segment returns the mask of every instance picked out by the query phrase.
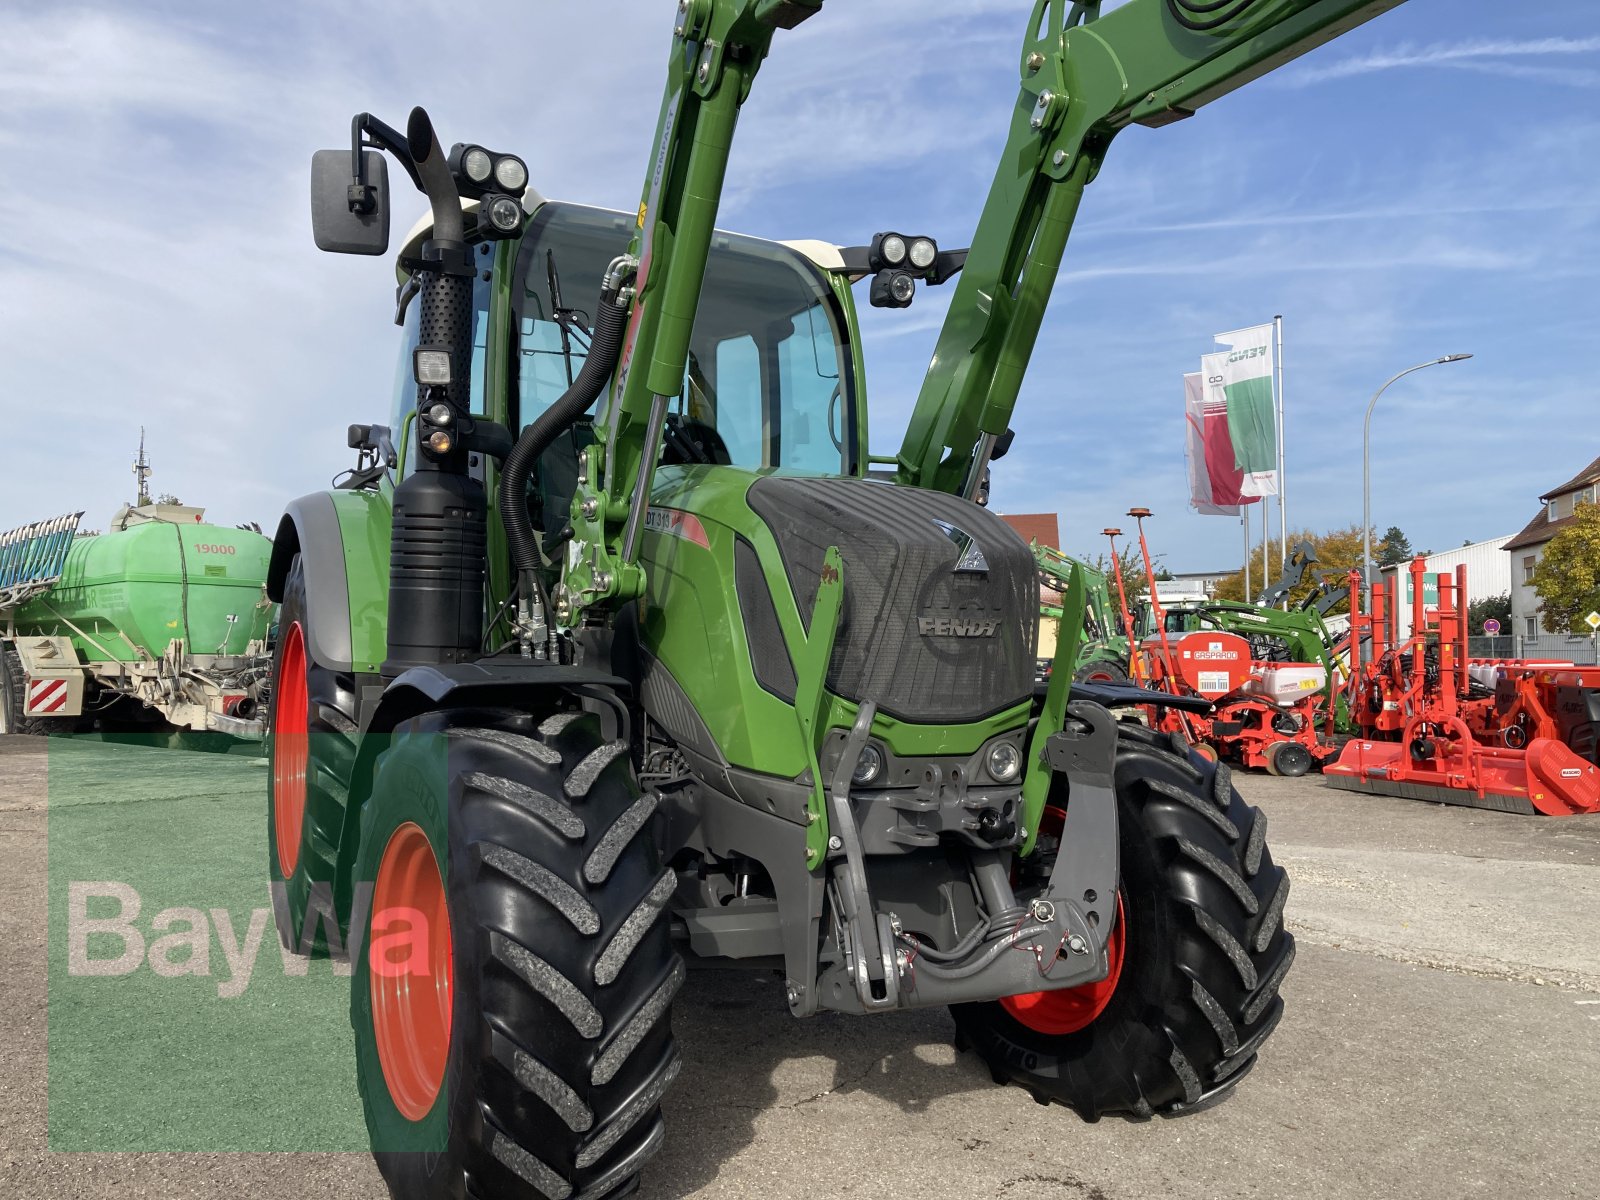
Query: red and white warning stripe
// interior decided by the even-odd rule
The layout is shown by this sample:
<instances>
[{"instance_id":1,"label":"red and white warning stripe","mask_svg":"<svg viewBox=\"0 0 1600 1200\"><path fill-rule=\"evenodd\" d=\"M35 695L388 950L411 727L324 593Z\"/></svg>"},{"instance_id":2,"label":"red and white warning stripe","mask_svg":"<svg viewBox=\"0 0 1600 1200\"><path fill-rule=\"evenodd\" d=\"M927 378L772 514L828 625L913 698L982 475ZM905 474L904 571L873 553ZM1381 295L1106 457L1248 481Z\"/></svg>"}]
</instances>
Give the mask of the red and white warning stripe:
<instances>
[{"instance_id":1,"label":"red and white warning stripe","mask_svg":"<svg viewBox=\"0 0 1600 1200\"><path fill-rule=\"evenodd\" d=\"M26 712L31 715L47 714L59 711L66 706L68 698L68 680L62 678L31 680L28 685Z\"/></svg>"}]
</instances>

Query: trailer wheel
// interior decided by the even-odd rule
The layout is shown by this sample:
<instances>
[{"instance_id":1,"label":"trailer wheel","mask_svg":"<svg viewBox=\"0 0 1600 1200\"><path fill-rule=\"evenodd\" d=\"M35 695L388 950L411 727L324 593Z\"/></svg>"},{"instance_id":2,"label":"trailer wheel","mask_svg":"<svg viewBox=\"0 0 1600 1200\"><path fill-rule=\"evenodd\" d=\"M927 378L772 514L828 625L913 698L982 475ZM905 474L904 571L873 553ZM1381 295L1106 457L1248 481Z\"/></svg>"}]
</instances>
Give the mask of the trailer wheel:
<instances>
[{"instance_id":1,"label":"trailer wheel","mask_svg":"<svg viewBox=\"0 0 1600 1200\"><path fill-rule=\"evenodd\" d=\"M403 725L377 764L372 796L363 806L356 878L373 883L373 901L360 925L351 1000L360 1091L374 1157L393 1195L414 1200L491 1196L515 1200L615 1197L631 1192L642 1166L664 1140L660 1101L680 1068L668 1014L685 974L662 917L677 878L659 859L652 824L657 796L638 792L625 742L603 740L596 716L565 712L539 719L513 712L427 714Z\"/></svg>"},{"instance_id":2,"label":"trailer wheel","mask_svg":"<svg viewBox=\"0 0 1600 1200\"><path fill-rule=\"evenodd\" d=\"M1110 1113L1138 1117L1179 1114L1219 1096L1245 1075L1283 1013L1278 990L1293 959L1293 940L1281 922L1289 881L1264 847L1266 817L1244 803L1232 785L1230 768L1192 755L1180 759L1166 736L1137 725L1121 723L1115 775L1120 827L1120 962L1109 997L1080 989L1093 1019L1080 1023L1036 1016L1015 999L953 1006L958 1046L972 1049L986 1061L997 1084L1017 1083L1041 1103L1062 1103L1090 1122Z\"/></svg>"},{"instance_id":3,"label":"trailer wheel","mask_svg":"<svg viewBox=\"0 0 1600 1200\"><path fill-rule=\"evenodd\" d=\"M5 644L0 650L0 734L43 735L74 732L79 723L79 718L42 718L25 716L26 684L27 677L19 655L11 645Z\"/></svg>"},{"instance_id":4,"label":"trailer wheel","mask_svg":"<svg viewBox=\"0 0 1600 1200\"><path fill-rule=\"evenodd\" d=\"M329 930L338 932L333 895L337 849L347 801L348 779L355 758L354 679L314 661L306 634L306 582L302 559L296 554L286 579L271 679L267 745L269 764L267 823L267 851L275 925L283 948L297 954L324 954L329 949Z\"/></svg>"}]
</instances>

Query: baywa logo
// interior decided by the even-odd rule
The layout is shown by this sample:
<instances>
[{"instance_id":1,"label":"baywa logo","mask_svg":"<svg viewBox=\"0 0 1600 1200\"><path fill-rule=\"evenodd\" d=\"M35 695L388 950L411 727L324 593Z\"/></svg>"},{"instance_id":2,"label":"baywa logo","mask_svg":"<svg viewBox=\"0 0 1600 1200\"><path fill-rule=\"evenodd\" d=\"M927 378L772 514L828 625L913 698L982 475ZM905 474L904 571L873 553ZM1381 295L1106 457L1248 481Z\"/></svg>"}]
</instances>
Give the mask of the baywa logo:
<instances>
[{"instance_id":1,"label":"baywa logo","mask_svg":"<svg viewBox=\"0 0 1600 1200\"><path fill-rule=\"evenodd\" d=\"M982 637L994 637L1000 624L998 619L983 618L919 616L917 620L918 629L921 636Z\"/></svg>"}]
</instances>

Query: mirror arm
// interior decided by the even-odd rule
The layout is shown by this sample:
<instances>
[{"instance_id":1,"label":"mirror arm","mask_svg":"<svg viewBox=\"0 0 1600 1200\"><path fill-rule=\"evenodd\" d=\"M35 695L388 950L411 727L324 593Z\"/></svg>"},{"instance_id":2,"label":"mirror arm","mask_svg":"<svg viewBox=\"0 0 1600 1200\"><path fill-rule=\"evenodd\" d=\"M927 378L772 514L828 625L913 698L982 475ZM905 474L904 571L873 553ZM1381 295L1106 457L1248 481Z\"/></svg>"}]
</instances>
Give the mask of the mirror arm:
<instances>
[{"instance_id":1,"label":"mirror arm","mask_svg":"<svg viewBox=\"0 0 1600 1200\"><path fill-rule=\"evenodd\" d=\"M362 112L353 117L351 129L353 181L349 193L350 211L363 214L372 212L376 201L366 176L363 148L368 146L389 152L404 169L419 191L426 192L406 137L369 113Z\"/></svg>"}]
</instances>

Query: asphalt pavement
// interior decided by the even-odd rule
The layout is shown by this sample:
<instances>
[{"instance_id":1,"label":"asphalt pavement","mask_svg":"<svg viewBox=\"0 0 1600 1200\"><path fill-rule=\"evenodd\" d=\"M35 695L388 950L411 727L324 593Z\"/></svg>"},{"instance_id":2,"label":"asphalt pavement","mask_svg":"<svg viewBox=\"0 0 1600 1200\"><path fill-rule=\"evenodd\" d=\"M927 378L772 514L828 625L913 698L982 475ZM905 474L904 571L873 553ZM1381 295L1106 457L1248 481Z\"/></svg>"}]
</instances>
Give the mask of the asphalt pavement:
<instances>
[{"instance_id":1,"label":"asphalt pavement","mask_svg":"<svg viewBox=\"0 0 1600 1200\"><path fill-rule=\"evenodd\" d=\"M646 1173L642 1197L875 1197L1136 1200L1170 1197L1596 1197L1600 1186L1600 817L1534 818L1355 795L1324 788L1316 777L1290 781L1239 774L1241 791L1270 816L1269 842L1293 879L1286 919L1300 941L1297 962L1283 989L1288 1012L1253 1072L1224 1103L1182 1119L1085 1124L1061 1108L1040 1108L1018 1089L995 1087L973 1057L955 1053L944 1012L792 1020L774 978L721 971L693 972L673 1015L686 1066L666 1105L670 1139ZM221 895L242 945L263 858L264 772L247 759L88 743L64 753L33 739L0 738L0 1035L0 1197L383 1197L379 1176L362 1150L340 979L313 977L291 992L272 962L271 932L243 996L214 1000L231 970L214 949L207 976L140 993L127 981L66 978L70 883L132 881L155 903L180 904L184 887ZM149 1082L178 1054L209 1064L170 1094ZM283 1032L325 1048L287 1085ZM126 986L129 1004L96 1011L89 986ZM140 875L156 846L173 859L166 875ZM183 1150L94 1152L95 1145L193 1147ZM263 1146L260 1152L207 1150L209 1145ZM156 956L149 904L141 921ZM124 1008L144 1024L126 1033Z\"/></svg>"}]
</instances>

